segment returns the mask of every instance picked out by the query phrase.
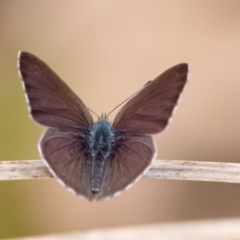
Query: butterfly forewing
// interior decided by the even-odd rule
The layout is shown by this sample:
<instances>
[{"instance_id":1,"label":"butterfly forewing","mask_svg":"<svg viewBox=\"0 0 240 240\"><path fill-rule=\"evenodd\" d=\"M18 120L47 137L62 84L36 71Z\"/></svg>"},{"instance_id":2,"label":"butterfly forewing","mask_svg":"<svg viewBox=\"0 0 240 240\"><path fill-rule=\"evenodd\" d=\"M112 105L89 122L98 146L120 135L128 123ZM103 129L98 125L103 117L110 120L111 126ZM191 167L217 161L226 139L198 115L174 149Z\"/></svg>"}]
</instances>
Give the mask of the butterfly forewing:
<instances>
[{"instance_id":1,"label":"butterfly forewing","mask_svg":"<svg viewBox=\"0 0 240 240\"><path fill-rule=\"evenodd\" d=\"M30 108L30 113L34 120L43 125L56 128L72 131L79 131L94 123L91 115L83 102L78 97L60 78L55 72L48 67L45 63L35 56L26 52L19 52L19 60L18 58L19 71L21 76Z\"/></svg>"},{"instance_id":2,"label":"butterfly forewing","mask_svg":"<svg viewBox=\"0 0 240 240\"><path fill-rule=\"evenodd\" d=\"M188 69L188 64L183 63L173 67L169 69L152 81L147 83L140 92L126 103L119 112L116 116L114 120L113 125L120 133L124 135L145 134L153 134L158 133L164 129L168 123L169 120L176 105L180 95L186 83L187 79Z\"/></svg>"}]
</instances>

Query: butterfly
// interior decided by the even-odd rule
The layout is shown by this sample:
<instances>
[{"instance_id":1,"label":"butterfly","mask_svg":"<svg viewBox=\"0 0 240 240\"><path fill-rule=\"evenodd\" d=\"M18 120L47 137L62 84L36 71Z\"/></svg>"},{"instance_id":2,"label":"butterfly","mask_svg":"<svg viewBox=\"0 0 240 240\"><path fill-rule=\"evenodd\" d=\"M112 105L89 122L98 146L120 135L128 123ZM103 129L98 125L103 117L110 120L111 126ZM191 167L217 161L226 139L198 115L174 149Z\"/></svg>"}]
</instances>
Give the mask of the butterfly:
<instances>
[{"instance_id":1,"label":"butterfly","mask_svg":"<svg viewBox=\"0 0 240 240\"><path fill-rule=\"evenodd\" d=\"M172 67L153 80L146 83L143 88L125 103L118 113L112 123L108 120L107 115L102 115L95 123L90 112L84 103L50 67L37 57L27 52L20 51L18 58L18 64L19 74L22 79L30 115L38 123L48 127L40 139L39 150L41 156L49 167L52 173L56 177L67 187L78 195L89 200L100 200L115 196L136 182L149 168L156 155L156 148L151 135L161 132L167 125L187 80L188 70L188 64L182 63Z\"/></svg>"}]
</instances>

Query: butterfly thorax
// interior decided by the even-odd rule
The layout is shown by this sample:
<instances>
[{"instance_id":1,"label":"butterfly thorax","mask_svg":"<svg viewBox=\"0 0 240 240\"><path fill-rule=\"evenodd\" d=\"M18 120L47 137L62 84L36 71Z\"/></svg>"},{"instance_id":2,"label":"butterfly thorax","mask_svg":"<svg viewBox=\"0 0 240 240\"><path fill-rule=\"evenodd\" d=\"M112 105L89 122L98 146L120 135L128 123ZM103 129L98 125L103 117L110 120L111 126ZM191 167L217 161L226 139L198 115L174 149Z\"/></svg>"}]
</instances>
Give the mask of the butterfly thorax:
<instances>
[{"instance_id":1,"label":"butterfly thorax","mask_svg":"<svg viewBox=\"0 0 240 240\"><path fill-rule=\"evenodd\" d=\"M115 139L114 134L114 130L111 124L111 123L108 122L106 118L100 118L92 127L91 125L89 141L88 139L91 155L91 184L92 192L96 193L99 192L103 177L108 157L112 151L114 144Z\"/></svg>"}]
</instances>

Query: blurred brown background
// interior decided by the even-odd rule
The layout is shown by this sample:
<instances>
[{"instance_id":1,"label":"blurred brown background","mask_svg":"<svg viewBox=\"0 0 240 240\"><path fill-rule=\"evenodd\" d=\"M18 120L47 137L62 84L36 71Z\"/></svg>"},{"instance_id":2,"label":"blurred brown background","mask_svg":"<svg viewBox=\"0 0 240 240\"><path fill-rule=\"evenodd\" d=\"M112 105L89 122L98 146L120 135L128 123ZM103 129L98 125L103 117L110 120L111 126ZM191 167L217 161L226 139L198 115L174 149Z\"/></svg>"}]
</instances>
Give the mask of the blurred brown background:
<instances>
[{"instance_id":1,"label":"blurred brown background","mask_svg":"<svg viewBox=\"0 0 240 240\"><path fill-rule=\"evenodd\" d=\"M206 161L240 162L240 1L228 0L203 1L181 0L162 0L82 1L44 0L40 1L22 0L0 0L0 160L39 159L37 143L44 128L34 123L28 116L26 103L16 65L18 50L24 50L33 53L50 65L70 86L90 108L99 114L109 111L141 87L149 80L154 78L169 67L182 62L188 62L191 66L190 80L182 96L179 106L167 131L155 137L158 148L158 159L178 159ZM26 181L0 181L0 238L28 235L112 227L160 222L240 216L240 185L217 183L177 181L142 180L124 194L105 202L88 202L78 198L64 188L55 180L30 180ZM112 120L117 111L110 116Z\"/></svg>"}]
</instances>

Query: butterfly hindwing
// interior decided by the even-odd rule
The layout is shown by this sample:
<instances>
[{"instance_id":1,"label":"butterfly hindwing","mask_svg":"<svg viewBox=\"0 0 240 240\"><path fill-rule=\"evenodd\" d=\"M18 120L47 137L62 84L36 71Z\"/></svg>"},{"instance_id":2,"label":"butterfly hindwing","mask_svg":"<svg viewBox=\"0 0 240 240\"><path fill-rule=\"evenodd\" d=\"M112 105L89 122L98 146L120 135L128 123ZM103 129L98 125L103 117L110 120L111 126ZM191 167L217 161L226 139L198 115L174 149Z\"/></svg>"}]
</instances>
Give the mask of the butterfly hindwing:
<instances>
[{"instance_id":1,"label":"butterfly hindwing","mask_svg":"<svg viewBox=\"0 0 240 240\"><path fill-rule=\"evenodd\" d=\"M78 195L80 195L90 200L93 198L91 190L90 180L91 176L91 155L89 152L88 146L84 138L74 133L51 128L49 128L44 134L40 142L40 151L42 156L47 162L54 175L58 177L63 184L74 191Z\"/></svg>"},{"instance_id":2,"label":"butterfly hindwing","mask_svg":"<svg viewBox=\"0 0 240 240\"><path fill-rule=\"evenodd\" d=\"M151 136L134 136L130 137L125 137L120 139L117 144L116 149L108 158L104 176L98 197L100 199L107 198L120 192L133 184L137 180L141 177L143 173L147 170L156 155L156 151L153 140Z\"/></svg>"}]
</instances>

